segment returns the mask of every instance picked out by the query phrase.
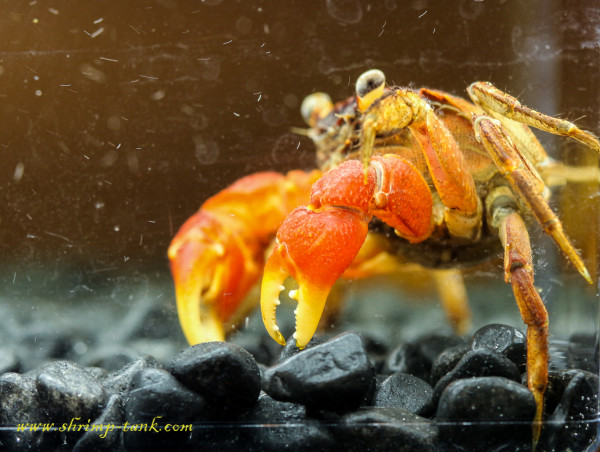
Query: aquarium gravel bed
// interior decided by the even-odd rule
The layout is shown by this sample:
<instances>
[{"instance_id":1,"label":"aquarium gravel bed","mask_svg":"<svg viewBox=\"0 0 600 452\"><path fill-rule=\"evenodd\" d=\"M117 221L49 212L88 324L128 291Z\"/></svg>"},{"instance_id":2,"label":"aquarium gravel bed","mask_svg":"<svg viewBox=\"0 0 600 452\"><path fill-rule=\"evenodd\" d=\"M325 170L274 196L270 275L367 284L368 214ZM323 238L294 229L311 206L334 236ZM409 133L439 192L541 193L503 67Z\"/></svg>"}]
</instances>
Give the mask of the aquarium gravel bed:
<instances>
[{"instance_id":1,"label":"aquarium gravel bed","mask_svg":"<svg viewBox=\"0 0 600 452\"><path fill-rule=\"evenodd\" d=\"M531 451L531 423L535 410L534 398L524 384L526 352L524 332L504 324L489 324L463 339L445 332L425 332L410 340L386 344L374 334L343 331L315 337L303 352L290 342L282 349L259 328L240 333L233 343L214 342L187 347L181 340L174 312L157 303L136 302L116 321L109 310L97 305L84 315L94 316L98 331L55 324L51 311L39 313L35 322L26 316L18 320L11 311L2 312L0 325L4 340L0 356L0 442L3 450L135 451L139 450L258 451L338 451ZM594 335L579 335L551 346L550 384L546 392L544 425L537 451L591 450L596 437L598 393L598 344Z\"/></svg>"}]
</instances>

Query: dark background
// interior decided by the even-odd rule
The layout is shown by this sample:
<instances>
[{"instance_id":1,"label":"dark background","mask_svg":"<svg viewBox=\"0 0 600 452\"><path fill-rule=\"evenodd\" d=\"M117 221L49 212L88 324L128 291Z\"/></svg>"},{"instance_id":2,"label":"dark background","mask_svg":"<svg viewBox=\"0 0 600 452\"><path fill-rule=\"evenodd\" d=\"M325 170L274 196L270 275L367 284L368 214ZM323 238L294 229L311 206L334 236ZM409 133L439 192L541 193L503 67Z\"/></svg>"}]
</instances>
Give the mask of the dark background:
<instances>
[{"instance_id":1,"label":"dark background","mask_svg":"<svg viewBox=\"0 0 600 452\"><path fill-rule=\"evenodd\" d=\"M573 120L585 129L600 133L600 7L574 0L528 1L325 0L319 1L228 1L120 0L56 2L2 1L0 10L0 243L2 291L13 294L42 293L61 295L141 277L168 278L166 249L177 228L210 196L244 174L265 169L309 169L314 163L313 146L306 138L293 134L289 128L304 126L298 110L304 96L319 89L338 99L351 95L356 77L370 67L384 70L391 84L435 87L463 96L467 85L476 80L488 80L539 110ZM552 201L594 275L596 271L598 216L597 184L564 188ZM574 164L597 164L597 155L575 143L542 136L550 154ZM543 253L546 269L566 266L551 248L535 247L537 257Z\"/></svg>"}]
</instances>

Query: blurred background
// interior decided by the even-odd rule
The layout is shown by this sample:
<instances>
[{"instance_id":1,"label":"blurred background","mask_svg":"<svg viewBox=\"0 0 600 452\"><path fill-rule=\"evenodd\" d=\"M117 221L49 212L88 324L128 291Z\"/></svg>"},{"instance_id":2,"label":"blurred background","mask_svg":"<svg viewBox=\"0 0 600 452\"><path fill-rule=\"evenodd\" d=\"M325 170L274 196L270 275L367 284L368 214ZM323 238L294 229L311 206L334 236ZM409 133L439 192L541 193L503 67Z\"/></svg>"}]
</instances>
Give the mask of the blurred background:
<instances>
[{"instance_id":1,"label":"blurred background","mask_svg":"<svg viewBox=\"0 0 600 452\"><path fill-rule=\"evenodd\" d=\"M36 299L77 299L107 293L125 309L139 286L160 285L159 298L175 309L165 250L180 225L210 196L243 175L262 170L310 169L315 163L312 142L291 132L291 127L304 127L299 111L302 98L313 91L326 91L336 100L352 94L356 77L373 66L384 71L390 84L434 87L462 96L471 81L488 80L533 108L574 121L584 129L600 133L600 8L575 0L517 1L460 0L444 2L421 0L323 0L319 1L147 0L131 2L112 0L55 0L51 2L12 0L0 4L0 291L7 303L29 308ZM576 331L579 319L596 328L597 288L586 286L534 225L532 229L539 284L548 305L567 298L563 313ZM597 276L598 232L598 184L578 184L559 190L552 201L593 274ZM551 155L575 165L598 165L598 156L575 142L539 135ZM515 314L516 309L497 262L485 276L503 287L502 303Z\"/></svg>"}]
</instances>

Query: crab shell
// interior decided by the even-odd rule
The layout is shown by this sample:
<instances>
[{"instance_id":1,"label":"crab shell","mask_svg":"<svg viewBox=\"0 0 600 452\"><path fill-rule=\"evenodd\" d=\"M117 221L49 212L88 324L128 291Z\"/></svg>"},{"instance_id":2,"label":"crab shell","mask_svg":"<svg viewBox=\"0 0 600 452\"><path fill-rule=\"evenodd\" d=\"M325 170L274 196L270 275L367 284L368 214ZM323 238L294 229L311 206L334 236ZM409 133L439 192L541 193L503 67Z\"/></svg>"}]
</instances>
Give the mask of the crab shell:
<instances>
[{"instance_id":1,"label":"crab shell","mask_svg":"<svg viewBox=\"0 0 600 452\"><path fill-rule=\"evenodd\" d=\"M289 296L297 300L295 341L303 349L316 331L331 288L342 275L357 277L392 273L407 262L416 262L430 268L442 296L442 304L458 333L469 328L469 309L459 267L493 256L495 247L505 250L504 279L512 286L518 308L528 328L528 384L537 402L536 421L541 420L543 393L547 383L548 347L548 315L534 284L531 250L524 218L533 217L589 283L591 278L580 256L564 233L560 220L549 207L547 181L598 180L598 169L575 171L551 159L528 126L575 139L600 152L598 139L567 121L553 118L531 109L486 82L475 82L467 88L471 102L438 90L386 86L383 72L371 69L357 80L356 95L334 105L325 93L311 94L302 104L302 114L310 128L305 133L315 142L320 172L293 171L284 176L270 171L245 177L206 201L198 212L184 224L168 250L175 283L179 319L189 343L225 339L226 333L254 305L244 301L246 293L260 279L265 251L270 250L262 275L260 302L265 328L276 342L286 343L276 323L276 309L285 280L291 276L299 285ZM534 443L539 434L539 421L534 428ZM382 240L382 233L395 239Z\"/></svg>"}]
</instances>

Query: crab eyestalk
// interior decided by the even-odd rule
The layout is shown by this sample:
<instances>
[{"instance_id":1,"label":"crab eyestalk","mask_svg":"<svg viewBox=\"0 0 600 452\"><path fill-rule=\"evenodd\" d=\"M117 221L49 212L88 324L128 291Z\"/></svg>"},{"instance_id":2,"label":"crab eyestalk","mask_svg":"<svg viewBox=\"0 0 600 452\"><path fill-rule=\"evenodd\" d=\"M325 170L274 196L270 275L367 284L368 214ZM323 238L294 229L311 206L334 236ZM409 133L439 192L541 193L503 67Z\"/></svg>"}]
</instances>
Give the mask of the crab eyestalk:
<instances>
[{"instance_id":1,"label":"crab eyestalk","mask_svg":"<svg viewBox=\"0 0 600 452\"><path fill-rule=\"evenodd\" d=\"M302 103L301 108L301 114L307 125L311 127L315 127L319 121L326 117L334 108L331 98L326 93L316 92L306 97Z\"/></svg>"},{"instance_id":2,"label":"crab eyestalk","mask_svg":"<svg viewBox=\"0 0 600 452\"><path fill-rule=\"evenodd\" d=\"M363 112L367 110L371 105L374 102L383 95L385 87L385 76L383 72L377 69L373 69L363 73L357 80L356 85L356 94L359 111Z\"/></svg>"}]
</instances>

